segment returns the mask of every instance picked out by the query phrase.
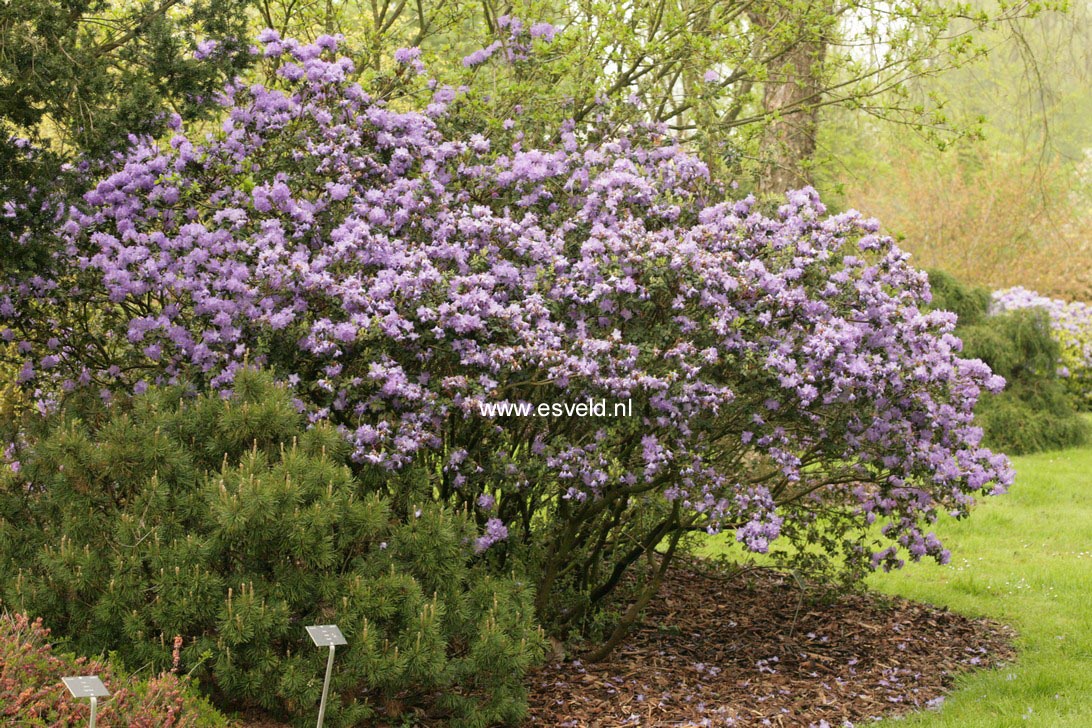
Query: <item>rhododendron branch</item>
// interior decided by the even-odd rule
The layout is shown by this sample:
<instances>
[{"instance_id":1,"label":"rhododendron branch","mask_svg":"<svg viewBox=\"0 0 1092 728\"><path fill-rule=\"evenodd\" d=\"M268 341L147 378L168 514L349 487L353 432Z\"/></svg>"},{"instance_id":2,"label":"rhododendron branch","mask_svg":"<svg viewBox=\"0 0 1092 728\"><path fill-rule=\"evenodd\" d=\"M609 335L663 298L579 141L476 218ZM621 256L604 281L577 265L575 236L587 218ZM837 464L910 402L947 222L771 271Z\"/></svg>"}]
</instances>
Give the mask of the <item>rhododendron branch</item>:
<instances>
[{"instance_id":1,"label":"rhododendron branch","mask_svg":"<svg viewBox=\"0 0 1092 728\"><path fill-rule=\"evenodd\" d=\"M622 640L626 637L644 609L658 592L664 576L672 561L683 531L675 530L670 537L669 545L665 551L660 557L660 562L654 571L653 577L629 606L606 641L588 654L587 659L594 662L605 659Z\"/></svg>"}]
</instances>

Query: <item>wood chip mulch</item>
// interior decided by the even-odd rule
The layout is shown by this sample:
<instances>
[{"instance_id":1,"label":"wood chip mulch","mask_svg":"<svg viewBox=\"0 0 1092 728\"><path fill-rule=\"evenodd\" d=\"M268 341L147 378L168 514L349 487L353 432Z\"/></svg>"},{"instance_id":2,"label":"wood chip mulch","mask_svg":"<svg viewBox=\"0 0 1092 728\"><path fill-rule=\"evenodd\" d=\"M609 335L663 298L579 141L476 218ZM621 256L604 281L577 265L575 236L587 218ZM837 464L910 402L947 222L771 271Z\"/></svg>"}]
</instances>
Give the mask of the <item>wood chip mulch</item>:
<instances>
[{"instance_id":1,"label":"wood chip mulch","mask_svg":"<svg viewBox=\"0 0 1092 728\"><path fill-rule=\"evenodd\" d=\"M874 595L851 595L819 603L802 599L794 579L767 569L752 569L733 575L715 573L705 566L689 565L673 569L640 625L607 661L590 665L575 659L555 661L532 675L529 726L612 728L624 726L759 726L831 728L865 724L876 718L938 707L955 674L975 668L995 667L1014 658L1012 630L987 620L972 619L929 605Z\"/></svg>"}]
</instances>

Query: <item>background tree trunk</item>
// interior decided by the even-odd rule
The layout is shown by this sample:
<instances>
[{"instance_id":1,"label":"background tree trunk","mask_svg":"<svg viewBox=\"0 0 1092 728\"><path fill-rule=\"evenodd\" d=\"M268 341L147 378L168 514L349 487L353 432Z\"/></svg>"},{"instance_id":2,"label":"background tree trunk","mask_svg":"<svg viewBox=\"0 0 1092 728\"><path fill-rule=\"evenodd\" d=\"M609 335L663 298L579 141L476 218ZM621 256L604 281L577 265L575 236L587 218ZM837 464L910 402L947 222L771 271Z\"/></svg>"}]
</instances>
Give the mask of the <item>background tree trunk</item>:
<instances>
[{"instance_id":1,"label":"background tree trunk","mask_svg":"<svg viewBox=\"0 0 1092 728\"><path fill-rule=\"evenodd\" d=\"M763 110L769 116L759 140L760 169L756 190L763 196L780 196L786 191L811 184L811 163L816 147L818 112L824 86L822 69L828 43L827 29L833 16L833 5L823 2L820 11L795 12L775 2L752 12L751 20L773 38L784 44L784 49L770 66L768 77L764 83ZM786 26L792 29L788 35L785 30Z\"/></svg>"}]
</instances>

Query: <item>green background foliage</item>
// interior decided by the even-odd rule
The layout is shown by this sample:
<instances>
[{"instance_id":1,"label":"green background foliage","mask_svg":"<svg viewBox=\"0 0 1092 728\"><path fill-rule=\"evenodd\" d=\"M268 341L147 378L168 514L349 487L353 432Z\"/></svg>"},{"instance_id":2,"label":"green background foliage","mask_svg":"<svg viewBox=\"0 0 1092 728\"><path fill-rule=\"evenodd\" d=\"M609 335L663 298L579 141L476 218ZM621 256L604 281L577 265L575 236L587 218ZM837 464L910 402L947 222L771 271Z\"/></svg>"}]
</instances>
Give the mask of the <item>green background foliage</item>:
<instances>
[{"instance_id":1,"label":"green background foliage","mask_svg":"<svg viewBox=\"0 0 1092 728\"><path fill-rule=\"evenodd\" d=\"M1006 379L1006 389L998 394L984 394L976 409L976 419L985 431L986 441L990 446L1009 453L1022 454L1081 445L1088 441L1090 430L1089 423L1079 415L1077 404L1056 371L1062 362L1061 348L1053 336L1046 311L1032 309L989 315L990 293L982 288L963 284L950 275L934 270L930 274L934 308L951 311L958 316L957 335L963 340L963 356L984 360L995 373Z\"/></svg>"}]
</instances>

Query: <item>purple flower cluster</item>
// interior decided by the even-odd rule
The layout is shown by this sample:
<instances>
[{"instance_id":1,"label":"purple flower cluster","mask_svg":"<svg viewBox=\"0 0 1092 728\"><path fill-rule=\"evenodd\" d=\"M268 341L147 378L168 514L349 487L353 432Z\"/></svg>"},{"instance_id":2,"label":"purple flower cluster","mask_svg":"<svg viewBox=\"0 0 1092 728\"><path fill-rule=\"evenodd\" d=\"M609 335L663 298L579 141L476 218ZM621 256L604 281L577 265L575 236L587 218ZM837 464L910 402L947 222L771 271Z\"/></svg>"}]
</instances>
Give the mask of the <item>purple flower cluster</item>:
<instances>
[{"instance_id":1,"label":"purple flower cluster","mask_svg":"<svg viewBox=\"0 0 1092 728\"><path fill-rule=\"evenodd\" d=\"M497 39L485 47L477 50L463 58L463 66L470 68L481 65L491 58L499 51L503 51L504 59L509 63L526 60L531 56L532 42L538 40L547 43L552 43L558 31L552 24L544 22L534 23L528 29L522 20L510 15L501 15L495 20Z\"/></svg>"},{"instance_id":2,"label":"purple flower cluster","mask_svg":"<svg viewBox=\"0 0 1092 728\"><path fill-rule=\"evenodd\" d=\"M437 123L457 91L438 87L427 113L395 111L354 83L353 63L335 55L336 37L303 45L268 31L261 36L265 55L279 58L276 84L231 84L222 93L223 121L216 133L178 132L163 145L139 139L119 167L96 186L62 226L64 274L50 280L32 279L0 289L0 329L24 353L24 381L110 389L195 378L227 393L240 367L264 364L292 385L312 421L329 420L341 427L356 460L394 470L421 461L437 476L436 493L478 509L484 524L479 551L505 539L519 514L531 528L530 508L594 515L597 502L639 503L657 493L686 528L732 529L751 550L764 551L781 533L783 504L818 498L825 488L860 482L852 506L862 525L880 518L888 539L916 557L943 553L922 527L943 511L964 511L977 494L1001 491L1013 478L1006 459L983 448L971 414L979 392L1004 385L983 363L961 359L951 314L922 312L928 283L890 239L855 211L829 216L811 188L793 192L775 215L760 214L751 199L725 203L702 164L653 127L563 127L556 146L529 149L443 135ZM481 402L577 401L591 397L634 401L634 417L618 421L482 418ZM85 310L99 311L92 331L76 322ZM546 39L551 33L534 25L529 34Z\"/></svg>"},{"instance_id":3,"label":"purple flower cluster","mask_svg":"<svg viewBox=\"0 0 1092 728\"><path fill-rule=\"evenodd\" d=\"M475 540L475 548L476 552L481 553L487 550L495 544L508 538L508 529L500 519L496 518L491 518L486 522L484 533Z\"/></svg>"},{"instance_id":4,"label":"purple flower cluster","mask_svg":"<svg viewBox=\"0 0 1092 728\"><path fill-rule=\"evenodd\" d=\"M410 47L408 48L401 48L396 50L393 55L395 62L401 65L408 66L414 70L416 74L420 75L425 73L426 69L424 63L420 60L421 54L420 48L416 47Z\"/></svg>"}]
</instances>

